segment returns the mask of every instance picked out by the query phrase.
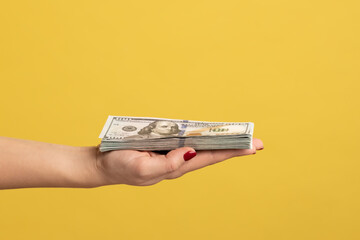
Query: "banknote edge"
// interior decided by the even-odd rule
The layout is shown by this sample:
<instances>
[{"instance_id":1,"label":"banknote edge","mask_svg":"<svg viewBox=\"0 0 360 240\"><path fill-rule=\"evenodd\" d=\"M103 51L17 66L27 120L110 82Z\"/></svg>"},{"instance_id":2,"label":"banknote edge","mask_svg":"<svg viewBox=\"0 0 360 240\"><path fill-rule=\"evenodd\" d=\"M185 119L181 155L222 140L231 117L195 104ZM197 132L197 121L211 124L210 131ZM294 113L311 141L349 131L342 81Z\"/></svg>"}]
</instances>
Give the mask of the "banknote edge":
<instances>
[{"instance_id":1,"label":"banknote edge","mask_svg":"<svg viewBox=\"0 0 360 240\"><path fill-rule=\"evenodd\" d=\"M104 138L104 135L105 137L107 131L111 125L113 119L116 118L125 118L144 119L152 119L157 120L155 119L164 120L168 120L183 121L194 122L213 123L248 123L250 128L250 134L253 135L254 127L254 123L252 122L216 122L206 121L188 120L176 119L164 118L146 117L142 117L124 116L119 116L109 115L103 128L99 136L100 139Z\"/></svg>"},{"instance_id":2,"label":"banknote edge","mask_svg":"<svg viewBox=\"0 0 360 240\"><path fill-rule=\"evenodd\" d=\"M107 131L107 130L110 126L112 120L114 116L110 115L109 115L103 128L99 136L99 138L101 138L102 139L105 135Z\"/></svg>"}]
</instances>

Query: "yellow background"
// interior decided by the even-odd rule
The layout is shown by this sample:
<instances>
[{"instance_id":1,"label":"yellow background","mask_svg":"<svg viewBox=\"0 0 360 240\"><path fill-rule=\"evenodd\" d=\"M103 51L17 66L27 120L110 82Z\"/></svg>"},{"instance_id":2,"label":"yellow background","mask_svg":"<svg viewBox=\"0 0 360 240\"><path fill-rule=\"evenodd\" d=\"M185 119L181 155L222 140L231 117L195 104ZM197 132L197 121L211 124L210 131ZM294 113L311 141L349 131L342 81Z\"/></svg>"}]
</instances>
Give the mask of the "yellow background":
<instances>
[{"instance_id":1,"label":"yellow background","mask_svg":"<svg viewBox=\"0 0 360 240\"><path fill-rule=\"evenodd\" d=\"M0 135L11 137L78 146L95 145L99 143L98 136L108 115L145 116L212 121L253 121L255 125L255 136L264 140L265 149L256 155L236 158L187 174L176 180L167 181L148 187L138 187L122 185L88 189L29 189L0 191L0 239L175 239L292 239L360 239L360 160L359 156L360 84L360 5L358 0L332 1L326 0L270 1L156 1L1 1L0 8Z\"/></svg>"}]
</instances>

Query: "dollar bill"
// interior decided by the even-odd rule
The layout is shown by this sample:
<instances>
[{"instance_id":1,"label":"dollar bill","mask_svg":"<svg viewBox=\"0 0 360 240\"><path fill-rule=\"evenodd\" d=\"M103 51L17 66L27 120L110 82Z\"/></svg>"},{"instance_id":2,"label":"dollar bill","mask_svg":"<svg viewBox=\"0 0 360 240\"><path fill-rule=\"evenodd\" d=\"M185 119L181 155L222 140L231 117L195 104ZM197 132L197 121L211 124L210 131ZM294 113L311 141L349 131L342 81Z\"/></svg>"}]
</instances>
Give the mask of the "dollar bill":
<instances>
[{"instance_id":1,"label":"dollar bill","mask_svg":"<svg viewBox=\"0 0 360 240\"><path fill-rule=\"evenodd\" d=\"M254 125L252 122L216 122L198 121L158 118L140 117L109 116L99 137L103 139L100 146L100 151L106 151L122 149L132 149L148 151L167 150L171 150L180 147L187 146L195 148L197 150L220 149L246 149L252 147L252 140Z\"/></svg>"}]
</instances>

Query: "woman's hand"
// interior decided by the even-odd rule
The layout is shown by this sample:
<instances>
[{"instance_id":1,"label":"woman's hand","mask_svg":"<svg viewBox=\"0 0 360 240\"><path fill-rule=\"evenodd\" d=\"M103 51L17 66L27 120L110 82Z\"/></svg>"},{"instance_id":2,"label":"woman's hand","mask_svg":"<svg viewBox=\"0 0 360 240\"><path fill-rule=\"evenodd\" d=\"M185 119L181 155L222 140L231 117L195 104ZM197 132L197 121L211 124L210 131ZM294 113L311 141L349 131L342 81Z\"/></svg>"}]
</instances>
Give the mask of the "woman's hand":
<instances>
[{"instance_id":1,"label":"woman's hand","mask_svg":"<svg viewBox=\"0 0 360 240\"><path fill-rule=\"evenodd\" d=\"M164 155L152 152L143 152L131 150L120 150L102 153L100 152L98 147L77 147L4 137L0 137L0 189L22 188L35 187L75 187L88 188L114 184L125 184L141 186L151 185L166 179L173 179L181 176L188 172L234 157L253 154L262 149L263 145L262 141L258 139L253 139L253 149L200 151L196 153L193 148L185 147L176 149Z\"/></svg>"},{"instance_id":2,"label":"woman's hand","mask_svg":"<svg viewBox=\"0 0 360 240\"><path fill-rule=\"evenodd\" d=\"M98 150L96 160L96 167L103 181L100 185L117 184L124 184L140 186L152 185L166 179L172 179L177 178L191 171L211 165L233 157L255 154L257 150L263 149L263 142L259 139L253 139L253 149L223 150L208 150L195 152L193 148L186 147L175 149L164 155L152 152L144 152L132 150L120 150L101 153Z\"/></svg>"}]
</instances>

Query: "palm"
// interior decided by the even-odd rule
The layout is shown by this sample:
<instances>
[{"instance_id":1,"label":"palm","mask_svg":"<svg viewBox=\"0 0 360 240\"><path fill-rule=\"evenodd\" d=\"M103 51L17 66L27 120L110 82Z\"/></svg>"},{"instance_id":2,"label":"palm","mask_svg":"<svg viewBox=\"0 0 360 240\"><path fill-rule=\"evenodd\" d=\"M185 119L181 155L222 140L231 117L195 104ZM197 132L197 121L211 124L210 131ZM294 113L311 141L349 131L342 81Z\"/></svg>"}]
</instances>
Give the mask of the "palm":
<instances>
[{"instance_id":1,"label":"palm","mask_svg":"<svg viewBox=\"0 0 360 240\"><path fill-rule=\"evenodd\" d=\"M193 151L193 149L188 147L179 148L171 151L165 155L153 152L129 150L120 150L101 153L100 157L101 165L106 175L113 184L122 183L141 186L154 184L164 179L171 179L179 177L188 172L234 157L238 156L254 154L257 150L262 149L262 142L258 139L254 139L253 149L223 150L197 151L197 156L190 161L184 161L183 154L189 151Z\"/></svg>"}]
</instances>

